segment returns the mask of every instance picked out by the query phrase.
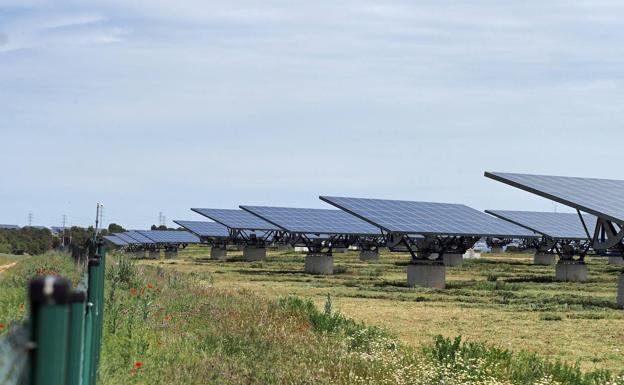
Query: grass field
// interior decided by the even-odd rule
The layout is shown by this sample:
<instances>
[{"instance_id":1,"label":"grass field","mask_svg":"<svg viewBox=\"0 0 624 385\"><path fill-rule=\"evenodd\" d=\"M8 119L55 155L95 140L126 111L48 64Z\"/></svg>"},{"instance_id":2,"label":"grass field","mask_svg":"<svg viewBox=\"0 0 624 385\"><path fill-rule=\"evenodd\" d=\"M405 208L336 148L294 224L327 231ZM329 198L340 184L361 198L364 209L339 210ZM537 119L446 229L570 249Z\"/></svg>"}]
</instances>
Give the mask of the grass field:
<instances>
[{"instance_id":1,"label":"grass field","mask_svg":"<svg viewBox=\"0 0 624 385\"><path fill-rule=\"evenodd\" d=\"M409 259L405 254L383 253L379 262L360 262L355 251L335 255L336 274L332 276L311 276L303 273L304 254L291 252L271 252L266 262L247 263L241 261L240 253L230 251L227 263L207 260L209 248L188 248L176 260L139 262L185 273L210 273L216 287L227 289L244 289L269 299L292 295L310 299L321 308L328 293L332 296L334 307L349 317L386 328L411 346L418 347L429 344L436 335L451 337L462 335L465 340L480 342L514 351L526 351L538 353L544 357L578 363L584 370L603 369L618 371L624 368L624 310L617 309L615 303L618 269L607 265L604 258L588 258L590 280L585 283L562 283L553 281L554 267L532 267L530 254L501 254L468 261L461 267L447 268L447 289L407 288L405 266Z\"/></svg>"}]
</instances>

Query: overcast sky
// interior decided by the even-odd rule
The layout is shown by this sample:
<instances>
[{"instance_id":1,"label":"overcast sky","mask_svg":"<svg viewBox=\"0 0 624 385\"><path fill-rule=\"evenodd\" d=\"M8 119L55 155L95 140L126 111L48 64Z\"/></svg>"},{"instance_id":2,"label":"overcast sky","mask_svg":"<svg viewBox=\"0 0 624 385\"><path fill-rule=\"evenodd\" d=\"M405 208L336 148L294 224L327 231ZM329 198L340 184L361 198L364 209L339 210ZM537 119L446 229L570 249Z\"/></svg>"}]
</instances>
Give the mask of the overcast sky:
<instances>
[{"instance_id":1,"label":"overcast sky","mask_svg":"<svg viewBox=\"0 0 624 385\"><path fill-rule=\"evenodd\" d=\"M0 0L0 154L3 176L0 186L0 223L26 224L30 212L36 225L60 225L63 213L72 225L91 224L97 200L105 204L104 221L142 229L156 222L161 211L170 219L202 219L190 207L234 208L241 204L328 207L317 198L320 194L465 203L478 209L507 209L554 210L553 203L483 177L484 170L624 179L622 148L624 141L624 5L617 1L549 2L456 2L274 1L50 1Z\"/></svg>"}]
</instances>

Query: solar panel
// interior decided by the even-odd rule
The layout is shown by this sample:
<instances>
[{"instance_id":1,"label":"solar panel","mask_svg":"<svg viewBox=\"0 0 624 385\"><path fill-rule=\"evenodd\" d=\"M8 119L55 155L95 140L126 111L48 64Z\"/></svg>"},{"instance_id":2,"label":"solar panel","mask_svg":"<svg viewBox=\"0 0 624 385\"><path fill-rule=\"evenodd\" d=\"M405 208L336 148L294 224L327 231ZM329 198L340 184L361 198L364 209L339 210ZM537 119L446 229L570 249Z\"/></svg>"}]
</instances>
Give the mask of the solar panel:
<instances>
[{"instance_id":1,"label":"solar panel","mask_svg":"<svg viewBox=\"0 0 624 385\"><path fill-rule=\"evenodd\" d=\"M56 233L61 233L65 230L63 229L65 228L57 226L53 226L49 228L51 229L51 230Z\"/></svg>"},{"instance_id":2,"label":"solar panel","mask_svg":"<svg viewBox=\"0 0 624 385\"><path fill-rule=\"evenodd\" d=\"M538 175L492 172L486 172L485 176L535 194L594 215L603 217L611 221L624 225L624 180L618 180Z\"/></svg>"},{"instance_id":3,"label":"solar panel","mask_svg":"<svg viewBox=\"0 0 624 385\"><path fill-rule=\"evenodd\" d=\"M192 221L174 220L174 224L175 223L181 226L195 234L201 237L226 238L230 236L228 228L219 223L214 222L198 221Z\"/></svg>"},{"instance_id":4,"label":"solar panel","mask_svg":"<svg viewBox=\"0 0 624 385\"><path fill-rule=\"evenodd\" d=\"M145 236L138 231L134 230L132 230L127 232L123 234L125 234L130 237L137 241L141 244L153 244L156 243L149 238Z\"/></svg>"},{"instance_id":5,"label":"solar panel","mask_svg":"<svg viewBox=\"0 0 624 385\"><path fill-rule=\"evenodd\" d=\"M257 206L239 206L243 209L287 231L295 233L360 235L380 235L381 232L379 228L341 210L300 208L275 207Z\"/></svg>"},{"instance_id":6,"label":"solar panel","mask_svg":"<svg viewBox=\"0 0 624 385\"><path fill-rule=\"evenodd\" d=\"M200 239L196 235L186 231L174 231L137 231L141 234L153 241L160 244L193 244L200 243Z\"/></svg>"},{"instance_id":7,"label":"solar panel","mask_svg":"<svg viewBox=\"0 0 624 385\"><path fill-rule=\"evenodd\" d=\"M480 236L503 237L536 237L536 234L521 227L460 204L439 203L357 198L320 196L320 199L380 227L389 232L411 234L461 236Z\"/></svg>"},{"instance_id":8,"label":"solar panel","mask_svg":"<svg viewBox=\"0 0 624 385\"><path fill-rule=\"evenodd\" d=\"M20 228L20 227L16 225L4 224L0 224L0 229L11 230L21 229Z\"/></svg>"},{"instance_id":9,"label":"solar panel","mask_svg":"<svg viewBox=\"0 0 624 385\"><path fill-rule=\"evenodd\" d=\"M574 213L536 212L524 211L493 210L486 210L487 213L521 226L554 239L587 239L588 237L578 214ZM591 234L596 224L597 218L590 214L583 214L583 218L588 230Z\"/></svg>"},{"instance_id":10,"label":"solar panel","mask_svg":"<svg viewBox=\"0 0 624 385\"><path fill-rule=\"evenodd\" d=\"M216 209L196 208L192 208L192 210L212 220L232 229L243 230L279 230L278 227L246 211L237 209Z\"/></svg>"},{"instance_id":11,"label":"solar panel","mask_svg":"<svg viewBox=\"0 0 624 385\"><path fill-rule=\"evenodd\" d=\"M113 235L122 240L128 244L137 245L135 244L140 244L142 243L138 241L131 237L125 233L114 233Z\"/></svg>"},{"instance_id":12,"label":"solar panel","mask_svg":"<svg viewBox=\"0 0 624 385\"><path fill-rule=\"evenodd\" d=\"M108 235L110 236L105 236L103 237L112 243L117 246L127 246L128 244L127 242L118 237L114 235Z\"/></svg>"}]
</instances>

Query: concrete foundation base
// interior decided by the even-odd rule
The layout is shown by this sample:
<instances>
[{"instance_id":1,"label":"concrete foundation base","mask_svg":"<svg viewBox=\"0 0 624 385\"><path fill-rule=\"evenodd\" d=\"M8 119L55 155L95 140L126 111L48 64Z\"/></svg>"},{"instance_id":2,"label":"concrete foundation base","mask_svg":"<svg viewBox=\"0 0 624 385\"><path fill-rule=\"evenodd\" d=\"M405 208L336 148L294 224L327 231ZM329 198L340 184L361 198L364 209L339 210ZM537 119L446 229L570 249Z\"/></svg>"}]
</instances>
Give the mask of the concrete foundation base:
<instances>
[{"instance_id":1,"label":"concrete foundation base","mask_svg":"<svg viewBox=\"0 0 624 385\"><path fill-rule=\"evenodd\" d=\"M243 249L243 257L246 262L263 261L266 259L266 250L265 248L253 247L248 246Z\"/></svg>"},{"instance_id":2,"label":"concrete foundation base","mask_svg":"<svg viewBox=\"0 0 624 385\"><path fill-rule=\"evenodd\" d=\"M492 247L491 248L491 253L502 253L504 252L504 248L499 246L494 246Z\"/></svg>"},{"instance_id":3,"label":"concrete foundation base","mask_svg":"<svg viewBox=\"0 0 624 385\"><path fill-rule=\"evenodd\" d=\"M407 266L407 282L410 287L416 286L436 288L445 288L445 271L446 267L440 263L413 263Z\"/></svg>"},{"instance_id":4,"label":"concrete foundation base","mask_svg":"<svg viewBox=\"0 0 624 385\"><path fill-rule=\"evenodd\" d=\"M624 308L624 273L620 275L619 279L618 292L617 299L617 303L620 307Z\"/></svg>"},{"instance_id":5,"label":"concrete foundation base","mask_svg":"<svg viewBox=\"0 0 624 385\"><path fill-rule=\"evenodd\" d=\"M588 276L588 270L587 265L583 263L579 263L575 261L559 261L556 265L556 281L579 282L583 282L587 280Z\"/></svg>"},{"instance_id":6,"label":"concrete foundation base","mask_svg":"<svg viewBox=\"0 0 624 385\"><path fill-rule=\"evenodd\" d=\"M306 274L327 275L333 275L333 256L329 255L317 254L307 254L305 260L305 266L304 270Z\"/></svg>"},{"instance_id":7,"label":"concrete foundation base","mask_svg":"<svg viewBox=\"0 0 624 385\"><path fill-rule=\"evenodd\" d=\"M444 265L450 267L461 266L463 263L463 254L449 253L447 254L443 254L443 261Z\"/></svg>"},{"instance_id":8,"label":"concrete foundation base","mask_svg":"<svg viewBox=\"0 0 624 385\"><path fill-rule=\"evenodd\" d=\"M178 252L177 250L165 250L165 259L173 259L177 258Z\"/></svg>"},{"instance_id":9,"label":"concrete foundation base","mask_svg":"<svg viewBox=\"0 0 624 385\"><path fill-rule=\"evenodd\" d=\"M151 259L159 259L160 257L160 251L158 250L150 250L148 253L148 258Z\"/></svg>"},{"instance_id":10,"label":"concrete foundation base","mask_svg":"<svg viewBox=\"0 0 624 385\"><path fill-rule=\"evenodd\" d=\"M608 259L608 264L620 265L624 264L624 257L620 256L609 256Z\"/></svg>"},{"instance_id":11,"label":"concrete foundation base","mask_svg":"<svg viewBox=\"0 0 624 385\"><path fill-rule=\"evenodd\" d=\"M337 248L332 248L332 252L335 253L343 253L347 251L347 248L345 247L335 247Z\"/></svg>"},{"instance_id":12,"label":"concrete foundation base","mask_svg":"<svg viewBox=\"0 0 624 385\"><path fill-rule=\"evenodd\" d=\"M362 261L378 261L379 259L379 252L374 250L361 250L359 255L359 259Z\"/></svg>"},{"instance_id":13,"label":"concrete foundation base","mask_svg":"<svg viewBox=\"0 0 624 385\"><path fill-rule=\"evenodd\" d=\"M225 260L227 256L227 251L225 248L211 247L210 259L215 260Z\"/></svg>"},{"instance_id":14,"label":"concrete foundation base","mask_svg":"<svg viewBox=\"0 0 624 385\"><path fill-rule=\"evenodd\" d=\"M533 264L536 265L555 265L556 263L556 255L554 254L542 253L535 253L534 255L534 259Z\"/></svg>"}]
</instances>

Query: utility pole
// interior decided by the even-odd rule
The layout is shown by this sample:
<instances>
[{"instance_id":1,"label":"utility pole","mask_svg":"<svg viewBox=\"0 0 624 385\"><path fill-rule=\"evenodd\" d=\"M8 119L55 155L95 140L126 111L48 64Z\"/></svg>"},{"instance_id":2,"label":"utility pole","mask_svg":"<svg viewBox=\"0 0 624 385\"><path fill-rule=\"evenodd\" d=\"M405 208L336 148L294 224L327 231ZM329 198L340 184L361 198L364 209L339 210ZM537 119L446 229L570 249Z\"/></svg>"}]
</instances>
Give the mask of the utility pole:
<instances>
[{"instance_id":1,"label":"utility pole","mask_svg":"<svg viewBox=\"0 0 624 385\"><path fill-rule=\"evenodd\" d=\"M64 214L62 216L62 246L65 247L66 232L66 228L67 216L68 215Z\"/></svg>"},{"instance_id":2,"label":"utility pole","mask_svg":"<svg viewBox=\"0 0 624 385\"><path fill-rule=\"evenodd\" d=\"M34 214L30 213L28 215L28 226L31 227L33 222L33 215Z\"/></svg>"},{"instance_id":3,"label":"utility pole","mask_svg":"<svg viewBox=\"0 0 624 385\"><path fill-rule=\"evenodd\" d=\"M100 215L101 217L100 211L103 207L103 204L98 202L96 206L96 213L95 230L95 234L94 239L99 233Z\"/></svg>"}]
</instances>

